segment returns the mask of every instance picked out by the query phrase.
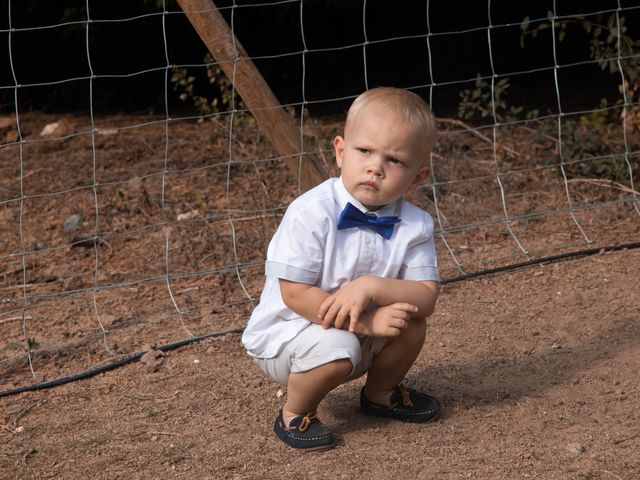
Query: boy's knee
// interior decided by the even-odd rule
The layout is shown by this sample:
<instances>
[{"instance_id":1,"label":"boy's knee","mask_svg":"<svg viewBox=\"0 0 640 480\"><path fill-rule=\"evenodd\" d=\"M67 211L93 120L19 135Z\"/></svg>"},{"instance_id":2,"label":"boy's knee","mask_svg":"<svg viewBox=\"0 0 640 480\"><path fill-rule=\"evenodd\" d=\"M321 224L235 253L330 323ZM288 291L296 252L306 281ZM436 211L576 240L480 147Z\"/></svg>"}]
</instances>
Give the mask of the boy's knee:
<instances>
[{"instance_id":1,"label":"boy's knee","mask_svg":"<svg viewBox=\"0 0 640 480\"><path fill-rule=\"evenodd\" d=\"M349 365L349 373L360 360L361 354L361 347L359 339L355 334L342 330L332 329L330 337L325 345L325 348L334 352L340 352L345 355L345 357L336 361Z\"/></svg>"}]
</instances>

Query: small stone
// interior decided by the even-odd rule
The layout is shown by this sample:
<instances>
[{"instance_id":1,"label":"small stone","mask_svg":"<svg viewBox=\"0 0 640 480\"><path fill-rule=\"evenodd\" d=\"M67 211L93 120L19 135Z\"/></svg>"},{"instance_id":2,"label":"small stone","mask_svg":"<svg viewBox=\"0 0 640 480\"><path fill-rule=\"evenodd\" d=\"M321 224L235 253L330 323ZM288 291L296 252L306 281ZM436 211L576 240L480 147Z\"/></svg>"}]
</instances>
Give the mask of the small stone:
<instances>
[{"instance_id":1,"label":"small stone","mask_svg":"<svg viewBox=\"0 0 640 480\"><path fill-rule=\"evenodd\" d=\"M561 345L557 343L553 343L551 347L553 349L561 349L562 347Z\"/></svg>"},{"instance_id":2,"label":"small stone","mask_svg":"<svg viewBox=\"0 0 640 480\"><path fill-rule=\"evenodd\" d=\"M278 398L281 398L284 394L284 393L282 389L279 389L276 394L277 399Z\"/></svg>"},{"instance_id":3,"label":"small stone","mask_svg":"<svg viewBox=\"0 0 640 480\"><path fill-rule=\"evenodd\" d=\"M67 232L75 230L81 224L82 220L82 215L78 213L76 213L71 215L65 220L63 228L64 231Z\"/></svg>"},{"instance_id":4,"label":"small stone","mask_svg":"<svg viewBox=\"0 0 640 480\"><path fill-rule=\"evenodd\" d=\"M24 431L24 427L22 426L18 426L20 427L16 427L14 431L16 433L20 433Z\"/></svg>"},{"instance_id":5,"label":"small stone","mask_svg":"<svg viewBox=\"0 0 640 480\"><path fill-rule=\"evenodd\" d=\"M582 444L576 443L569 443L567 446L567 450L573 453L580 453L578 454L584 453L586 449Z\"/></svg>"},{"instance_id":6,"label":"small stone","mask_svg":"<svg viewBox=\"0 0 640 480\"><path fill-rule=\"evenodd\" d=\"M62 135L64 128L63 122L55 122L45 125L40 133L40 136L45 137L49 137L57 135Z\"/></svg>"},{"instance_id":7,"label":"small stone","mask_svg":"<svg viewBox=\"0 0 640 480\"><path fill-rule=\"evenodd\" d=\"M194 359L193 362L194 365L198 365L200 364L200 360L198 359Z\"/></svg>"}]
</instances>

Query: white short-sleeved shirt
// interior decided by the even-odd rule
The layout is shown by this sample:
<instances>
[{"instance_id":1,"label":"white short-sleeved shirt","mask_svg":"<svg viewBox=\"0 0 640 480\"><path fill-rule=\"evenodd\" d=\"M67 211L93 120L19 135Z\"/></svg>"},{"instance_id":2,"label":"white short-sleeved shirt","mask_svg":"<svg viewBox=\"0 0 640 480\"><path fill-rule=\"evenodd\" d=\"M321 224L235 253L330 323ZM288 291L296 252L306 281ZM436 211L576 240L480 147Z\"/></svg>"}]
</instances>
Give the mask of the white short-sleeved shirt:
<instances>
[{"instance_id":1,"label":"white short-sleeved shirt","mask_svg":"<svg viewBox=\"0 0 640 480\"><path fill-rule=\"evenodd\" d=\"M332 178L303 194L291 203L269 245L265 267L266 280L259 304L254 310L242 337L242 342L250 356L270 359L279 354L284 345L311 323L289 309L283 302L279 286L279 279L314 285L329 293L333 293L349 281L365 275L421 281L430 280L439 281L433 234L433 220L427 212L402 199L372 213L381 216L396 215L402 220L396 225L390 240L368 228L336 229L340 215L348 201L367 214L367 209L349 194L340 178Z\"/></svg>"}]
</instances>

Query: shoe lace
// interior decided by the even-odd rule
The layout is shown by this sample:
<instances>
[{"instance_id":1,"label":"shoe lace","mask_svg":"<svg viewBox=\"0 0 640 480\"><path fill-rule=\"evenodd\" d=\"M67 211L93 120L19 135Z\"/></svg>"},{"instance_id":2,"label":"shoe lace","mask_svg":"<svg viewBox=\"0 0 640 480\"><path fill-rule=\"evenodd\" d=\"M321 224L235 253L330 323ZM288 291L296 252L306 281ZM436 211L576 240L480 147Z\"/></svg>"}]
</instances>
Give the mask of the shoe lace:
<instances>
[{"instance_id":1,"label":"shoe lace","mask_svg":"<svg viewBox=\"0 0 640 480\"><path fill-rule=\"evenodd\" d=\"M408 389L402 384L400 384L399 387L402 399L403 405L407 407L412 407L413 403L410 397L410 393Z\"/></svg>"},{"instance_id":2,"label":"shoe lace","mask_svg":"<svg viewBox=\"0 0 640 480\"><path fill-rule=\"evenodd\" d=\"M299 426L298 427L299 431L302 432L306 431L311 424L313 420L317 418L317 413L315 412L310 412L304 416Z\"/></svg>"}]
</instances>

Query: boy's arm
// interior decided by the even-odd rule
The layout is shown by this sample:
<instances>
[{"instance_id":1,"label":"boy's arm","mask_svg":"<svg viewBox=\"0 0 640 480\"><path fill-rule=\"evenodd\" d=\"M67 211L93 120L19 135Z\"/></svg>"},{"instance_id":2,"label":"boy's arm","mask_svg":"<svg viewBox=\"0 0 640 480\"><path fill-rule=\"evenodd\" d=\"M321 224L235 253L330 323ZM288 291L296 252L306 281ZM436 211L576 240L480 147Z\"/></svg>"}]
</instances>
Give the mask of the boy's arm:
<instances>
[{"instance_id":1,"label":"boy's arm","mask_svg":"<svg viewBox=\"0 0 640 480\"><path fill-rule=\"evenodd\" d=\"M363 276L347 284L332 295L327 296L318 309L318 315L325 329L332 325L340 329L349 317L349 330L354 331L359 316L363 309L362 304L367 305L363 298L381 306L389 305L401 302L416 306L417 310L411 316L425 318L433 313L439 292L439 283L435 281L420 281L395 279L373 276Z\"/></svg>"},{"instance_id":2,"label":"boy's arm","mask_svg":"<svg viewBox=\"0 0 640 480\"><path fill-rule=\"evenodd\" d=\"M349 329L356 334L372 336L396 336L407 326L407 322L415 313L418 307L407 303L394 303L394 304L382 306L363 314L360 320L353 324L353 329L351 324L344 323L339 326L333 325L337 328ZM286 306L299 315L314 323L319 324L324 320L317 313L322 303L331 296L323 290L313 285L280 279L279 283L282 297ZM330 328L330 324L323 328Z\"/></svg>"},{"instance_id":3,"label":"boy's arm","mask_svg":"<svg viewBox=\"0 0 640 480\"><path fill-rule=\"evenodd\" d=\"M327 292L313 285L286 280L281 278L279 284L282 298L286 306L294 312L304 318L315 323L320 323L322 319L318 319L318 310L320 306L329 296Z\"/></svg>"}]
</instances>

